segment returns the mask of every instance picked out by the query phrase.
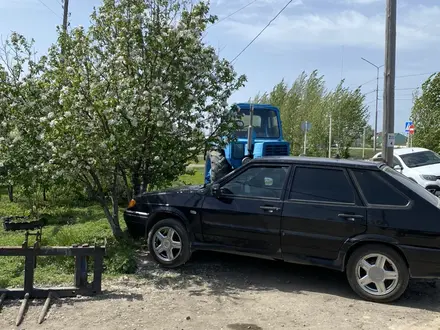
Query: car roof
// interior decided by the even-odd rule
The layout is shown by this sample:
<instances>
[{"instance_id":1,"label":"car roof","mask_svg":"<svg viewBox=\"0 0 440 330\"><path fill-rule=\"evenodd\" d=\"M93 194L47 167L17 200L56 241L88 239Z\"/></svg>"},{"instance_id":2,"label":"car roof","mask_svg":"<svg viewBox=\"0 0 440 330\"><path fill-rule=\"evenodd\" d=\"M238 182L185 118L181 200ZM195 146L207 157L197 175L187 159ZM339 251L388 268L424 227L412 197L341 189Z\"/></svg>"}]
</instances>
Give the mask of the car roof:
<instances>
[{"instance_id":1,"label":"car roof","mask_svg":"<svg viewBox=\"0 0 440 330\"><path fill-rule=\"evenodd\" d=\"M429 151L429 149L423 148L398 148L394 149L394 154L399 155L409 154L412 153L424 151Z\"/></svg>"},{"instance_id":2,"label":"car roof","mask_svg":"<svg viewBox=\"0 0 440 330\"><path fill-rule=\"evenodd\" d=\"M405 147L401 148L394 148L393 154L396 155L403 155L418 152L426 151L430 151L429 149L417 147L412 148L410 147ZM373 156L374 157L378 157L376 156L380 154L383 152L378 152L378 153Z\"/></svg>"},{"instance_id":3,"label":"car roof","mask_svg":"<svg viewBox=\"0 0 440 330\"><path fill-rule=\"evenodd\" d=\"M383 164L367 160L360 160L338 159L334 159L318 157L288 156L264 156L266 157L256 158L251 161L253 163L291 163L309 165L328 165L336 167L366 168L371 169L378 169L383 166Z\"/></svg>"}]
</instances>

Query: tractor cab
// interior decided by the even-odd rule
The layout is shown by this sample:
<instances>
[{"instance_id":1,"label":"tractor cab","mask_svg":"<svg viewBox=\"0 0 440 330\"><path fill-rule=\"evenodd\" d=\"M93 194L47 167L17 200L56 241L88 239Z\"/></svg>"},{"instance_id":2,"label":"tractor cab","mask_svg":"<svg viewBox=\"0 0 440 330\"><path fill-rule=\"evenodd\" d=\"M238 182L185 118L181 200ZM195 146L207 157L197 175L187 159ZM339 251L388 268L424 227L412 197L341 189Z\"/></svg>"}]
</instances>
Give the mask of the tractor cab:
<instances>
[{"instance_id":1,"label":"tractor cab","mask_svg":"<svg viewBox=\"0 0 440 330\"><path fill-rule=\"evenodd\" d=\"M210 151L206 161L205 170L205 183L207 184L217 180L237 168L251 159L267 156L288 156L290 153L290 144L283 138L280 112L278 108L268 104L237 103L234 108L238 111L240 123L239 127L235 133L235 141L228 144L224 149L214 150Z\"/></svg>"}]
</instances>

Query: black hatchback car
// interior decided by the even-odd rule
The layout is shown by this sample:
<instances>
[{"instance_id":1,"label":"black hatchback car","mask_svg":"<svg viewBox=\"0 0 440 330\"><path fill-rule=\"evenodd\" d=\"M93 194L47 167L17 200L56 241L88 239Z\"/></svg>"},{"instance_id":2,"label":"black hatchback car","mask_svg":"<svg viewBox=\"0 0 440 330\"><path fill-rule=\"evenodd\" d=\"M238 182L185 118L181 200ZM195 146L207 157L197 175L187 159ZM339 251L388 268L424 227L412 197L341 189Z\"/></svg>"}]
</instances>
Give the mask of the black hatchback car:
<instances>
[{"instance_id":1,"label":"black hatchback car","mask_svg":"<svg viewBox=\"0 0 440 330\"><path fill-rule=\"evenodd\" d=\"M166 267L177 267L187 262L194 250L214 250L303 264L321 266L345 272L352 289L362 298L377 302L390 302L399 298L406 289L410 278L440 278L440 199L388 166L372 162L299 157L268 157L255 159L224 177L219 181L210 185L176 188L160 192L146 193L133 200L124 215L129 232L135 237L146 236L150 252L157 262Z\"/></svg>"}]
</instances>

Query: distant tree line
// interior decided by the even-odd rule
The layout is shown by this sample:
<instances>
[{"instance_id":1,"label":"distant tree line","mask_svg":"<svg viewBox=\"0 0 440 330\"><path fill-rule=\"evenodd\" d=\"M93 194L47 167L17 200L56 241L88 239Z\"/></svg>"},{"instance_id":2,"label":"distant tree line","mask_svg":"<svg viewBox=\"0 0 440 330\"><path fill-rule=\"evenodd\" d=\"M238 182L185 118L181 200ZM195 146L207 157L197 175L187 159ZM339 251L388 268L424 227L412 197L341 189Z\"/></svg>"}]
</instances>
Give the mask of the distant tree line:
<instances>
[{"instance_id":1,"label":"distant tree line","mask_svg":"<svg viewBox=\"0 0 440 330\"><path fill-rule=\"evenodd\" d=\"M412 110L411 117L415 126L415 133L413 137L413 145L430 149L440 153L440 73L437 73L430 76L421 86L421 93L414 94L414 102Z\"/></svg>"},{"instance_id":2,"label":"distant tree line","mask_svg":"<svg viewBox=\"0 0 440 330\"><path fill-rule=\"evenodd\" d=\"M307 155L320 156L328 156L330 115L332 119L332 126L331 131L332 143L340 157L346 158L350 157L350 149L358 139L362 139L364 127L366 127L366 137L367 145L371 144L373 132L371 128L367 123L369 117L367 108L364 104L365 97L359 89L352 90L344 86L344 80L333 90L326 89L324 77L318 75L318 71L314 70L311 74L301 73L290 87L284 79L273 88L271 92L256 95L250 102L269 103L280 108L284 135L285 139L291 142L292 154L297 155L303 153L304 134L301 128L301 123L307 121L311 123L311 129L307 135Z\"/></svg>"}]
</instances>

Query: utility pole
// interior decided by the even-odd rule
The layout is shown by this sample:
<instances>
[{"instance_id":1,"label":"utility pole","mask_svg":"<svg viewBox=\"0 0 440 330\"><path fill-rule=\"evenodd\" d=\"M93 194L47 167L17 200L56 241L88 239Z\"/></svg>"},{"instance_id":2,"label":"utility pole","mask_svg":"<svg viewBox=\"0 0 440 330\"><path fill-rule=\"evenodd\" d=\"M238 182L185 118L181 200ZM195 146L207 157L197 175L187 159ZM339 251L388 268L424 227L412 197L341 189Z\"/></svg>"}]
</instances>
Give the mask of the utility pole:
<instances>
[{"instance_id":1,"label":"utility pole","mask_svg":"<svg viewBox=\"0 0 440 330\"><path fill-rule=\"evenodd\" d=\"M330 111L329 122L329 137L328 154L328 158L331 158L332 144L332 114Z\"/></svg>"},{"instance_id":2,"label":"utility pole","mask_svg":"<svg viewBox=\"0 0 440 330\"><path fill-rule=\"evenodd\" d=\"M377 140L377 130L378 110L378 103L379 97L378 99L379 81L379 69L385 65L378 66L375 64L362 57L361 58L361 59L370 64L376 68L377 74L376 83L377 81L376 88L376 100L375 117L374 136L373 141L373 145L374 153L376 153L377 145L376 146Z\"/></svg>"},{"instance_id":3,"label":"utility pole","mask_svg":"<svg viewBox=\"0 0 440 330\"><path fill-rule=\"evenodd\" d=\"M362 147L363 145L362 150L362 159L365 159L365 147L366 131L366 126L364 126L363 131L363 142Z\"/></svg>"},{"instance_id":4,"label":"utility pole","mask_svg":"<svg viewBox=\"0 0 440 330\"><path fill-rule=\"evenodd\" d=\"M393 162L394 140L394 114L395 92L395 74L396 52L396 27L397 5L396 0L387 0L386 15L386 33L385 56L384 99L383 110L382 154L382 157L387 164L387 165L392 167Z\"/></svg>"},{"instance_id":5,"label":"utility pole","mask_svg":"<svg viewBox=\"0 0 440 330\"><path fill-rule=\"evenodd\" d=\"M66 32L67 32L68 22L68 14L69 0L64 0L64 4L63 7L64 11L63 18L63 31Z\"/></svg>"},{"instance_id":6,"label":"utility pole","mask_svg":"<svg viewBox=\"0 0 440 330\"><path fill-rule=\"evenodd\" d=\"M306 155L307 145L307 127L304 132L304 148L303 146L304 150L303 148L304 155ZM306 124L307 126L307 121Z\"/></svg>"}]
</instances>

